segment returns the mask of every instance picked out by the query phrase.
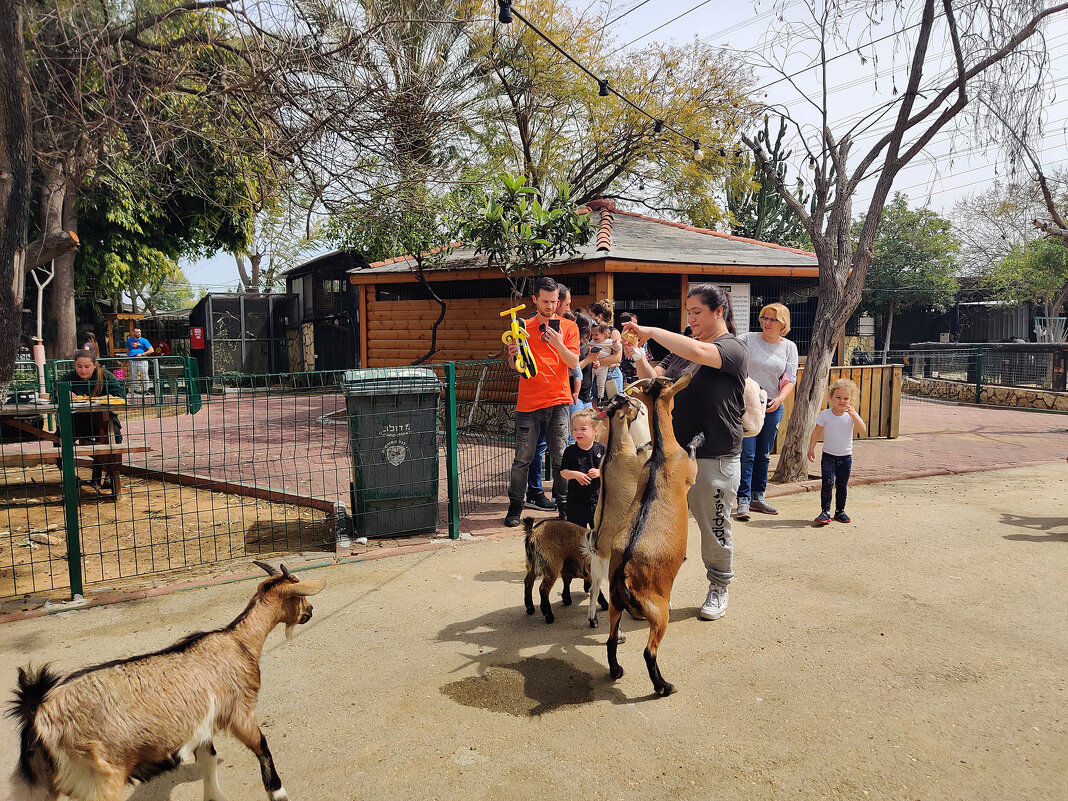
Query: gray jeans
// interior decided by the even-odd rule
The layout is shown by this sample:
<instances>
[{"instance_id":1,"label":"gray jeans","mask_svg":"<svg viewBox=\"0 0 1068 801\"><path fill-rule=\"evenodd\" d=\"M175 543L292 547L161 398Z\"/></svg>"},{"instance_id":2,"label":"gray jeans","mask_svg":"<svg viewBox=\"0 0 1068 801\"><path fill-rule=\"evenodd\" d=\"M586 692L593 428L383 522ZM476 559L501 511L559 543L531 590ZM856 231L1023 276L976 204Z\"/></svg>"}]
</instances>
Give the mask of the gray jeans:
<instances>
[{"instance_id":1,"label":"gray jeans","mask_svg":"<svg viewBox=\"0 0 1068 801\"><path fill-rule=\"evenodd\" d=\"M710 582L725 587L733 580L733 548L731 514L736 501L740 477L740 456L726 456L717 458L697 458L698 472L695 484L690 489L688 495L688 506L698 524L701 534L702 556Z\"/></svg>"},{"instance_id":2,"label":"gray jeans","mask_svg":"<svg viewBox=\"0 0 1068 801\"><path fill-rule=\"evenodd\" d=\"M144 359L132 359L130 362L130 383L134 385L135 391L144 393L147 386L151 386L152 380L148 360Z\"/></svg>"},{"instance_id":3,"label":"gray jeans","mask_svg":"<svg viewBox=\"0 0 1068 801\"><path fill-rule=\"evenodd\" d=\"M524 503L528 480L528 470L535 453L540 434L544 428L553 470L553 497L560 501L566 500L567 483L560 475L562 457L570 433L569 404L562 404L530 412L516 412L515 419L516 453L510 473L509 498L511 502L520 504Z\"/></svg>"}]
</instances>

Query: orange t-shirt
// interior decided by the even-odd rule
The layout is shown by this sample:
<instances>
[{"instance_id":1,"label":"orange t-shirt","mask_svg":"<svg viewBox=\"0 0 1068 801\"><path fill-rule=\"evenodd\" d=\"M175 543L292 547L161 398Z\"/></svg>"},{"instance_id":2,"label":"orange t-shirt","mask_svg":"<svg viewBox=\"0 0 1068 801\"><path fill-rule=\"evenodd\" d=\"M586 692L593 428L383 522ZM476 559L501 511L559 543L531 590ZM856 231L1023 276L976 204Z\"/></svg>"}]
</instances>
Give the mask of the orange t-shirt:
<instances>
[{"instance_id":1,"label":"orange t-shirt","mask_svg":"<svg viewBox=\"0 0 1068 801\"><path fill-rule=\"evenodd\" d=\"M530 412L562 404L572 404L570 371L560 355L547 341L542 340L536 315L525 322L529 335L528 342L537 364L537 375L529 379L520 377L516 411ZM562 336L566 347L575 354L579 354L579 336L577 324L570 320L560 318Z\"/></svg>"}]
</instances>

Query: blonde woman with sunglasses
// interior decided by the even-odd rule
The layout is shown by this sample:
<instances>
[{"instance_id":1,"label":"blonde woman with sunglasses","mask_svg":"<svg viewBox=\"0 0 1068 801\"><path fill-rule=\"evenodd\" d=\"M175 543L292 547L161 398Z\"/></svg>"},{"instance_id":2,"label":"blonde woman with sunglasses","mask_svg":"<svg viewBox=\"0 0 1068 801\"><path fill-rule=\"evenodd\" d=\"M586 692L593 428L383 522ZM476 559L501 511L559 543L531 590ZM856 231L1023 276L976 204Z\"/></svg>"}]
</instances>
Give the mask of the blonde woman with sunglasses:
<instances>
[{"instance_id":1,"label":"blonde woman with sunglasses","mask_svg":"<svg viewBox=\"0 0 1068 801\"><path fill-rule=\"evenodd\" d=\"M784 337L790 331L790 313L788 308L779 302L763 306L760 313L760 332L750 332L740 336L749 348L749 376L767 392L768 402L764 425L757 435L743 439L741 454L741 475L738 493L737 520L749 521L751 511L775 515L779 511L765 500L769 462L768 455L775 442L783 411L781 406L795 388L799 359L796 344Z\"/></svg>"}]
</instances>

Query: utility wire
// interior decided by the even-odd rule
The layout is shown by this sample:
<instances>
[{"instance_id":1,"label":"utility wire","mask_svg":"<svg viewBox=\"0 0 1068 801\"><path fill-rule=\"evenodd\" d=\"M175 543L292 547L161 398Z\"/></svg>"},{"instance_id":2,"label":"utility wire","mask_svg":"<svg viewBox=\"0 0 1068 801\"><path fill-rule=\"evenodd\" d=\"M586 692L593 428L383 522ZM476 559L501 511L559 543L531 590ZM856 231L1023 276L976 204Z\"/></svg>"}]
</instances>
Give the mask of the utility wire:
<instances>
[{"instance_id":1,"label":"utility wire","mask_svg":"<svg viewBox=\"0 0 1068 801\"><path fill-rule=\"evenodd\" d=\"M653 29L617 48L612 53L618 52L643 39L704 6L713 1L711 0L705 0L692 7L670 20Z\"/></svg>"},{"instance_id":2,"label":"utility wire","mask_svg":"<svg viewBox=\"0 0 1068 801\"><path fill-rule=\"evenodd\" d=\"M640 2L605 23L604 28L614 24L618 21L649 2L651 0L642 0Z\"/></svg>"},{"instance_id":3,"label":"utility wire","mask_svg":"<svg viewBox=\"0 0 1068 801\"><path fill-rule=\"evenodd\" d=\"M696 151L699 146L699 140L687 136L664 120L658 118L633 102L626 96L609 85L607 79L602 79L575 58L535 25L508 3L510 13L526 25L537 35L579 69L597 82L602 93L610 93L655 123L655 131L663 129L671 132L684 141L693 143Z\"/></svg>"}]
</instances>

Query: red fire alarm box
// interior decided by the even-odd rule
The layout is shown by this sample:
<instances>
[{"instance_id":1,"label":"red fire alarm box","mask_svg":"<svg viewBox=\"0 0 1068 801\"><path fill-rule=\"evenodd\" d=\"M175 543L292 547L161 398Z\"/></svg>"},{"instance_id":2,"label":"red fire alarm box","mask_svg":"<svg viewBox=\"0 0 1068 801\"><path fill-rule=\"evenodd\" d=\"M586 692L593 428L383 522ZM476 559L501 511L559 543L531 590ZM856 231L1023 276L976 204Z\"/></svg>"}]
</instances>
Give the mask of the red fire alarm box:
<instances>
[{"instance_id":1,"label":"red fire alarm box","mask_svg":"<svg viewBox=\"0 0 1068 801\"><path fill-rule=\"evenodd\" d=\"M198 350L205 348L204 329L203 327L190 327L190 345L191 349Z\"/></svg>"}]
</instances>

